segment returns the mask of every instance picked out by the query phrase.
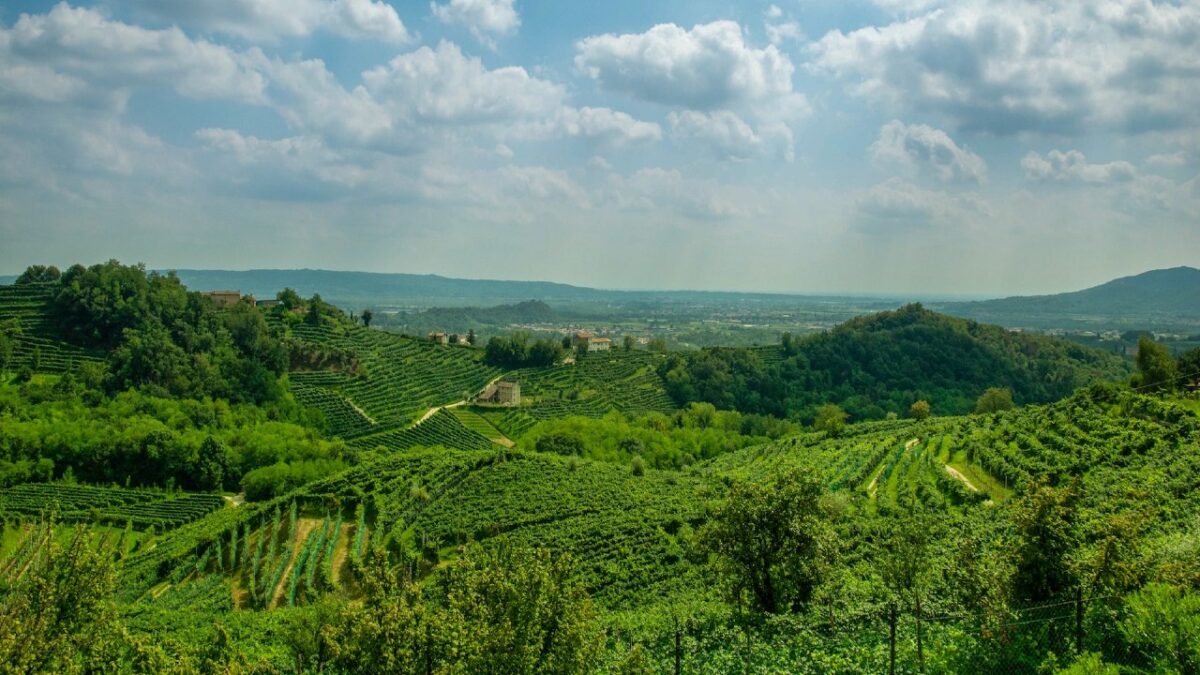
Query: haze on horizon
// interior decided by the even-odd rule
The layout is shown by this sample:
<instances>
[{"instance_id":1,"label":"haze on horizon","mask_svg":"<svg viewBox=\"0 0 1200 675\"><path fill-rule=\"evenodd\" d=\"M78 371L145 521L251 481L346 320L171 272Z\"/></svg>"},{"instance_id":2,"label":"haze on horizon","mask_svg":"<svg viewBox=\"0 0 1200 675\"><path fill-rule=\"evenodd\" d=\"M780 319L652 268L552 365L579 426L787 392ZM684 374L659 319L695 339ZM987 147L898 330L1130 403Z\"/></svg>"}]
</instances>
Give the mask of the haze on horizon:
<instances>
[{"instance_id":1,"label":"haze on horizon","mask_svg":"<svg viewBox=\"0 0 1200 675\"><path fill-rule=\"evenodd\" d=\"M440 274L451 277L554 281L603 288L1007 295L1082 289L1123 275L1200 262L1200 1L1105 0L1048 4L1028 1L831 0L608 2L305 0L18 2L0 8L0 273L16 273L29 263L94 262L112 257L157 268L308 268Z\"/></svg>"}]
</instances>

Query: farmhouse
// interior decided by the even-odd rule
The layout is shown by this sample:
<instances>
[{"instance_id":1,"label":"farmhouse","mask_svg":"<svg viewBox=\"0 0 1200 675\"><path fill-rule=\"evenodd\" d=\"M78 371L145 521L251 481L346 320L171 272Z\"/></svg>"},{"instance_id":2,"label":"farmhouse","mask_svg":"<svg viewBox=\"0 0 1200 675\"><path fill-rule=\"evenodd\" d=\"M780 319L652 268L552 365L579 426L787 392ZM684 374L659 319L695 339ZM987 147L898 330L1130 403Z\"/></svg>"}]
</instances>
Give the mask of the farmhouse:
<instances>
[{"instance_id":1,"label":"farmhouse","mask_svg":"<svg viewBox=\"0 0 1200 675\"><path fill-rule=\"evenodd\" d=\"M443 332L430 332L428 336L429 341L443 345L449 344L449 338L447 334Z\"/></svg>"},{"instance_id":2,"label":"farmhouse","mask_svg":"<svg viewBox=\"0 0 1200 675\"><path fill-rule=\"evenodd\" d=\"M223 308L231 306L237 303L241 300L241 296L240 291L234 290L219 290L217 291L210 291L203 293L210 298L215 306L219 308Z\"/></svg>"},{"instance_id":3,"label":"farmhouse","mask_svg":"<svg viewBox=\"0 0 1200 675\"><path fill-rule=\"evenodd\" d=\"M590 331L579 331L574 334L571 341L574 348L583 348L586 352L601 351L607 351L611 349L611 339L607 338L597 337Z\"/></svg>"},{"instance_id":4,"label":"farmhouse","mask_svg":"<svg viewBox=\"0 0 1200 675\"><path fill-rule=\"evenodd\" d=\"M476 401L480 403L489 403L501 405L520 405L520 386L518 382L499 381L489 385L476 397Z\"/></svg>"}]
</instances>

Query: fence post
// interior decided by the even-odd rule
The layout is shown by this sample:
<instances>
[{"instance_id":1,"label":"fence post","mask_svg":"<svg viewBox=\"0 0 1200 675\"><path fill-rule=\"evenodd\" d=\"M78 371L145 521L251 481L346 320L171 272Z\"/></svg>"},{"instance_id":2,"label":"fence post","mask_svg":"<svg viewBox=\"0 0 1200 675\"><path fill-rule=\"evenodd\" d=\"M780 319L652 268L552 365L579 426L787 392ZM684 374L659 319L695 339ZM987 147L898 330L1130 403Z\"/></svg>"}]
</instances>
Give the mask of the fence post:
<instances>
[{"instance_id":1,"label":"fence post","mask_svg":"<svg viewBox=\"0 0 1200 675\"><path fill-rule=\"evenodd\" d=\"M889 628L889 667L888 671L889 675L895 675L896 655L896 624L897 620L894 602L889 604L889 612L888 616Z\"/></svg>"},{"instance_id":2,"label":"fence post","mask_svg":"<svg viewBox=\"0 0 1200 675\"><path fill-rule=\"evenodd\" d=\"M1084 634L1083 627L1084 609L1082 587L1077 585L1076 592L1075 603L1076 607L1075 618L1075 643L1077 655L1083 653Z\"/></svg>"}]
</instances>

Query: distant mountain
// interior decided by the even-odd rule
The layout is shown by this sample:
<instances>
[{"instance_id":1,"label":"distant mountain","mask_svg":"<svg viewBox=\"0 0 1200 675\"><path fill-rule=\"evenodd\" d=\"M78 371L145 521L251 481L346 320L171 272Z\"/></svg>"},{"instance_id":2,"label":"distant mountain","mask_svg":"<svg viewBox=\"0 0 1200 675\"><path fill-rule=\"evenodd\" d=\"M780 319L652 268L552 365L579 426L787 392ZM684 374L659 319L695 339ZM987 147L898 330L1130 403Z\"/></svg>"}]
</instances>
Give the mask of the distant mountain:
<instances>
[{"instance_id":1,"label":"distant mountain","mask_svg":"<svg viewBox=\"0 0 1200 675\"><path fill-rule=\"evenodd\" d=\"M1200 269L1189 267L1167 268L1118 279L1080 291L1050 295L1015 297L983 301L939 304L937 309L955 315L1010 326L1071 328L1084 326L1122 328L1192 329L1200 324Z\"/></svg>"},{"instance_id":2,"label":"distant mountain","mask_svg":"<svg viewBox=\"0 0 1200 675\"><path fill-rule=\"evenodd\" d=\"M373 325L402 331L409 334L420 335L430 331L439 331L464 333L470 330L493 332L498 329L505 329L514 325L550 324L559 322L565 317L540 300L530 300L525 302L483 308L475 307L435 307L423 310L377 315Z\"/></svg>"},{"instance_id":3,"label":"distant mountain","mask_svg":"<svg viewBox=\"0 0 1200 675\"><path fill-rule=\"evenodd\" d=\"M10 285L14 283L17 278L17 275L0 275L0 285Z\"/></svg>"}]
</instances>

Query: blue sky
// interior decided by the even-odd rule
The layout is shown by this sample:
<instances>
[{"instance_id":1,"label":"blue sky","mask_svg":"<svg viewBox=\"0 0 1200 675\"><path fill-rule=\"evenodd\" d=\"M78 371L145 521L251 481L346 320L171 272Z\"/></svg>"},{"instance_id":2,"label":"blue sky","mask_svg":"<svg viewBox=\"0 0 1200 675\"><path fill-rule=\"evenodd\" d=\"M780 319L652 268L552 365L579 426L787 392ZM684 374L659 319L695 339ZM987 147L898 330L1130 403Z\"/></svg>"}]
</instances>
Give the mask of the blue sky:
<instances>
[{"instance_id":1,"label":"blue sky","mask_svg":"<svg viewBox=\"0 0 1200 675\"><path fill-rule=\"evenodd\" d=\"M1072 289L1152 268L1200 263L1200 1L1129 0L1045 3L1022 0L780 0L764 2L441 0L386 3L382 0L110 0L97 3L5 3L0 18L0 272L15 272L32 262L66 263L114 258L161 267L313 267L559 281L615 288L695 288L806 292L1025 293Z\"/></svg>"}]
</instances>

